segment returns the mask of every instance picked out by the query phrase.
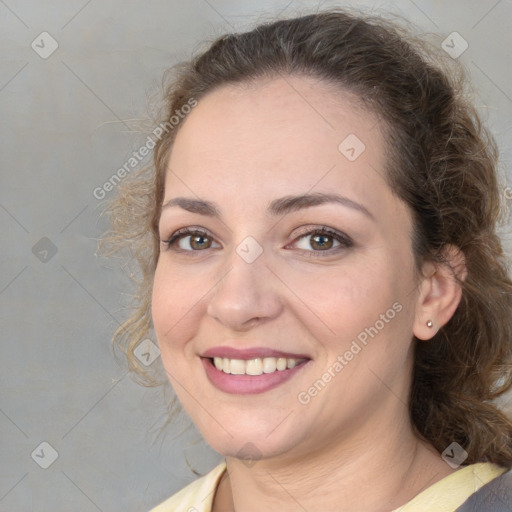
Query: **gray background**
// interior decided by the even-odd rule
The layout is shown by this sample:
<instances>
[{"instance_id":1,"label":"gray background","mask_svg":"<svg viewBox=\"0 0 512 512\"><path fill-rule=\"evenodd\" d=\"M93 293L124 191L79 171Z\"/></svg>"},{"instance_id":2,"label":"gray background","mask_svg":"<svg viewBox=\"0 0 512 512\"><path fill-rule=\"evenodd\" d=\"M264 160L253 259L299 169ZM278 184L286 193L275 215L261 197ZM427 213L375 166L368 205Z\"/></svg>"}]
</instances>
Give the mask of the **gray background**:
<instances>
[{"instance_id":1,"label":"gray background","mask_svg":"<svg viewBox=\"0 0 512 512\"><path fill-rule=\"evenodd\" d=\"M96 242L106 227L100 215L103 204L92 195L124 163L145 137L135 126L146 116L146 99L158 85L163 71L175 62L188 58L204 40L278 13L294 15L308 8L349 5L396 12L416 24L420 31L446 36L457 30L470 46L460 58L470 72L476 91L476 101L501 145L505 196L512 199L512 189L506 189L506 174L510 174L512 119L512 0L356 2L192 0L185 2L156 0L144 2L113 0L36 1L0 0L0 226L1 232L0 303L1 354L0 375L0 511L146 511L194 478L186 460L199 471L208 471L218 459L190 429L181 435L187 420L174 423L165 439L155 437L165 411L161 389L140 388L128 375L125 365L115 360L109 343L112 333L126 315L125 306L130 288L117 262L95 256ZM46 30L60 45L52 55L43 59L30 45ZM52 460L52 450L41 442L48 442L59 456L46 470L39 466ZM509 245L508 226L504 226L503 240Z\"/></svg>"}]
</instances>

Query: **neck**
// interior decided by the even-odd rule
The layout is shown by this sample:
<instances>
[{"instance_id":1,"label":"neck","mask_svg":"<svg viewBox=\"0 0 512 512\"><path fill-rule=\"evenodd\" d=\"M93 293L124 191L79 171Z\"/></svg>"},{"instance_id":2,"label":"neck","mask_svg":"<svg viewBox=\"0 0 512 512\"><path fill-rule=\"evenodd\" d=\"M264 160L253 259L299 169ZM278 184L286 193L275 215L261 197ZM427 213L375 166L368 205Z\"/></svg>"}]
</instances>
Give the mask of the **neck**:
<instances>
[{"instance_id":1,"label":"neck","mask_svg":"<svg viewBox=\"0 0 512 512\"><path fill-rule=\"evenodd\" d=\"M453 472L432 447L415 436L404 407L403 418L393 417L389 424L372 421L372 428L358 429L357 435L349 439L335 439L318 450L285 457L276 457L257 461L251 466L236 458L227 457L227 476L219 486L215 505L222 503L222 508L215 506L214 510L253 512L264 510L303 510L342 511L364 510L370 512L387 512L403 505L428 486ZM396 428L397 424L404 426L400 429Z\"/></svg>"}]
</instances>

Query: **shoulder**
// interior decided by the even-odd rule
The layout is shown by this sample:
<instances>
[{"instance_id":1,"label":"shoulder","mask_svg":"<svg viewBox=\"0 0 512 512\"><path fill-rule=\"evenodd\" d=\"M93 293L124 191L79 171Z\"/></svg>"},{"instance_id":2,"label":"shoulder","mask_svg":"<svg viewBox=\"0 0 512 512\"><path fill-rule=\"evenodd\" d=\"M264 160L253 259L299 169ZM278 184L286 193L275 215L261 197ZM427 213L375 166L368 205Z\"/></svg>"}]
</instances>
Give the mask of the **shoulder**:
<instances>
[{"instance_id":1,"label":"shoulder","mask_svg":"<svg viewBox=\"0 0 512 512\"><path fill-rule=\"evenodd\" d=\"M225 460L207 474L191 483L150 511L151 512L211 512L214 495L221 477L226 469Z\"/></svg>"},{"instance_id":2,"label":"shoulder","mask_svg":"<svg viewBox=\"0 0 512 512\"><path fill-rule=\"evenodd\" d=\"M458 511L461 506L480 489L507 472L506 468L488 462L484 463L477 463L465 466L427 488L406 504L392 512L421 512L425 510L436 510L436 512L453 512ZM471 512L478 510L471 508Z\"/></svg>"},{"instance_id":3,"label":"shoulder","mask_svg":"<svg viewBox=\"0 0 512 512\"><path fill-rule=\"evenodd\" d=\"M480 512L510 512L512 509L512 471L505 469L502 473L489 481L469 497L469 498L456 512L472 512L477 510Z\"/></svg>"}]
</instances>

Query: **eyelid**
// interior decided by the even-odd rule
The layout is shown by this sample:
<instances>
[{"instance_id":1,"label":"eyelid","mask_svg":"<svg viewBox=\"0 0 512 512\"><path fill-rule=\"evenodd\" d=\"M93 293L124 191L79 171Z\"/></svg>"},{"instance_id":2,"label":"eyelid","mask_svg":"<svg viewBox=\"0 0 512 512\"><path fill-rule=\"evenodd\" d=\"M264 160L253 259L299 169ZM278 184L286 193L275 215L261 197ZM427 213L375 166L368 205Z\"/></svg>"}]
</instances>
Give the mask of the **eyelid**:
<instances>
[{"instance_id":1,"label":"eyelid","mask_svg":"<svg viewBox=\"0 0 512 512\"><path fill-rule=\"evenodd\" d=\"M292 232L293 239L295 240L300 237L315 233L326 233L340 238L348 242L353 242L351 238L343 232L329 226L323 225L306 225L298 228Z\"/></svg>"},{"instance_id":2,"label":"eyelid","mask_svg":"<svg viewBox=\"0 0 512 512\"><path fill-rule=\"evenodd\" d=\"M167 249L171 249L173 243L183 237L190 236L197 234L205 236L212 239L214 243L220 244L212 234L210 231L202 227L196 226L188 226L176 230L168 237L166 239L160 238L160 242L165 245ZM172 248L177 252L196 252L198 253L203 251L188 251L182 250L178 248Z\"/></svg>"},{"instance_id":3,"label":"eyelid","mask_svg":"<svg viewBox=\"0 0 512 512\"><path fill-rule=\"evenodd\" d=\"M341 249L345 249L354 246L354 241L349 236L342 232L328 226L309 225L300 227L300 232L293 233L293 240L285 247L287 248L291 246L301 239L301 238L315 234L323 234L334 237L341 245L324 251L304 251L306 252L331 254Z\"/></svg>"}]
</instances>

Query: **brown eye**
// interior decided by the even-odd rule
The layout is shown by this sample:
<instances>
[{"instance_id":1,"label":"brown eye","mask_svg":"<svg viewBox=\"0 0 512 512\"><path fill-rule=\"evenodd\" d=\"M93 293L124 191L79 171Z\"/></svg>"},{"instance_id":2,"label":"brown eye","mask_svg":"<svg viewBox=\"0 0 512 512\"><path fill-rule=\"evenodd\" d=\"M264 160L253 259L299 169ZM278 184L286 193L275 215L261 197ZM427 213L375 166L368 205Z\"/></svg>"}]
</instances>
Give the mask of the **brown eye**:
<instances>
[{"instance_id":1,"label":"brown eye","mask_svg":"<svg viewBox=\"0 0 512 512\"><path fill-rule=\"evenodd\" d=\"M333 235L326 233L313 232L302 236L299 238L295 245L295 247L302 250L319 252L323 251L327 251L341 245L340 241Z\"/></svg>"},{"instance_id":2,"label":"brown eye","mask_svg":"<svg viewBox=\"0 0 512 512\"><path fill-rule=\"evenodd\" d=\"M332 248L334 244L334 240L332 236L324 234L318 234L310 236L310 245L313 249L318 250L326 250Z\"/></svg>"},{"instance_id":3,"label":"brown eye","mask_svg":"<svg viewBox=\"0 0 512 512\"><path fill-rule=\"evenodd\" d=\"M178 242L178 247L183 250L198 250L207 249L212 246L212 239L205 235L201 234L196 234L192 235L183 236Z\"/></svg>"},{"instance_id":4,"label":"brown eye","mask_svg":"<svg viewBox=\"0 0 512 512\"><path fill-rule=\"evenodd\" d=\"M176 232L167 240L160 241L167 246L171 250L185 252L195 252L210 249L217 249L221 247L207 231L185 228Z\"/></svg>"},{"instance_id":5,"label":"brown eye","mask_svg":"<svg viewBox=\"0 0 512 512\"><path fill-rule=\"evenodd\" d=\"M287 248L298 249L308 253L312 256L316 255L328 256L336 254L344 250L352 248L354 244L351 238L346 235L342 232L336 231L327 227L321 228L312 228L298 236Z\"/></svg>"}]
</instances>

